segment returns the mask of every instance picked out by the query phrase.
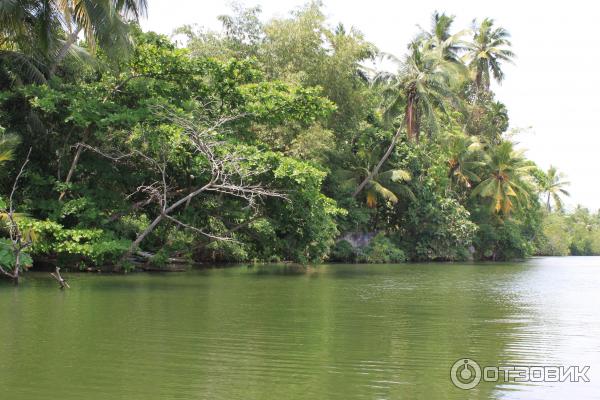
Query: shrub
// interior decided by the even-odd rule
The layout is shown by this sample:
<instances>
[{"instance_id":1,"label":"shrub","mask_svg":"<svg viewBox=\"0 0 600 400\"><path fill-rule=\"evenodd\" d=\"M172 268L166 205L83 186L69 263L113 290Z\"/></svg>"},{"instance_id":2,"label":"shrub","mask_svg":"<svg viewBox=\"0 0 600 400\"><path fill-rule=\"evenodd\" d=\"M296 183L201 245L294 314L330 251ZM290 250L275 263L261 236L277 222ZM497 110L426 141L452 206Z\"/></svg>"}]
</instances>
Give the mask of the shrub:
<instances>
[{"instance_id":1,"label":"shrub","mask_svg":"<svg viewBox=\"0 0 600 400\"><path fill-rule=\"evenodd\" d=\"M348 241L344 240L340 240L335 244L330 253L329 258L331 261L344 262L355 262L357 254L353 247Z\"/></svg>"},{"instance_id":2,"label":"shrub","mask_svg":"<svg viewBox=\"0 0 600 400\"><path fill-rule=\"evenodd\" d=\"M366 249L365 253L360 257L362 261L369 263L399 263L406 262L407 259L403 250L399 249L394 243L382 233L376 235Z\"/></svg>"}]
</instances>

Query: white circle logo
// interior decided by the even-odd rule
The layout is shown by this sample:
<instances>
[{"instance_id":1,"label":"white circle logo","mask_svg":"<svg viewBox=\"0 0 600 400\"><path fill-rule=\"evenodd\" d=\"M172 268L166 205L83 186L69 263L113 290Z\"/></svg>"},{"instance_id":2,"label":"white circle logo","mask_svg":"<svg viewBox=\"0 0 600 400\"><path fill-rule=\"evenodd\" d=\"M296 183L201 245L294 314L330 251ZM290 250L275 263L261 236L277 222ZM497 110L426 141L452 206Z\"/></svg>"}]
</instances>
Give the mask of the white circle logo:
<instances>
[{"instance_id":1,"label":"white circle logo","mask_svg":"<svg viewBox=\"0 0 600 400\"><path fill-rule=\"evenodd\" d=\"M466 358L457 360L453 365L451 369L451 379L453 384L458 388L466 390L472 389L480 383L482 375L480 367L476 361Z\"/></svg>"}]
</instances>

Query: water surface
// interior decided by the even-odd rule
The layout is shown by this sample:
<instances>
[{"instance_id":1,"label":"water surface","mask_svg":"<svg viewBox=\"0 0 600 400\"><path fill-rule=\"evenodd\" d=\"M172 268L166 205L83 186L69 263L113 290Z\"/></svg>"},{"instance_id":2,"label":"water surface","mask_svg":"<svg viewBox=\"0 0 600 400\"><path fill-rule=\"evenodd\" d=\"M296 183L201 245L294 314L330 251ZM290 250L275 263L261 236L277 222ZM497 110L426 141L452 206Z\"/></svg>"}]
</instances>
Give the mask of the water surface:
<instances>
[{"instance_id":1,"label":"water surface","mask_svg":"<svg viewBox=\"0 0 600 400\"><path fill-rule=\"evenodd\" d=\"M165 399L414 399L531 399L600 398L600 258L536 258L522 263L477 264L329 265L304 268L288 266L243 266L167 274L134 274L126 275L66 274L72 288L62 293L47 274L28 273L20 288L0 283L0 398L13 400L58 399L126 399L130 400ZM589 383L482 383L467 392L452 386L449 369L457 359L470 357L482 365L590 365Z\"/></svg>"}]
</instances>

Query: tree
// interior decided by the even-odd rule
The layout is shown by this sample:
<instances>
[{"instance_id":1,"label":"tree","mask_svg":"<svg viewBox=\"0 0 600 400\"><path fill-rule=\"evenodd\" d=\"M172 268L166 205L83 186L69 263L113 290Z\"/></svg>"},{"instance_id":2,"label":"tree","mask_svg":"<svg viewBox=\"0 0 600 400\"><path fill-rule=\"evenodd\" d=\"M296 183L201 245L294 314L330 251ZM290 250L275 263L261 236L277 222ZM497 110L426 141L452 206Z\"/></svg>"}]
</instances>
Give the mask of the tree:
<instances>
[{"instance_id":1,"label":"tree","mask_svg":"<svg viewBox=\"0 0 600 400\"><path fill-rule=\"evenodd\" d=\"M448 163L448 174L450 181L454 183L459 187L470 189L474 183L481 181L478 175L478 169L485 164L481 160L481 155L483 147L476 138L460 134L449 136L445 143L448 150L447 165Z\"/></svg>"},{"instance_id":2,"label":"tree","mask_svg":"<svg viewBox=\"0 0 600 400\"><path fill-rule=\"evenodd\" d=\"M502 67L502 62L512 62L515 55L510 49L511 45L509 32L501 27L495 27L493 19L486 18L479 25L475 27L473 39L465 45L467 51L466 56L467 63L473 75L475 84L478 91L484 90L489 92L490 82L490 74L500 84L504 78L504 74Z\"/></svg>"},{"instance_id":3,"label":"tree","mask_svg":"<svg viewBox=\"0 0 600 400\"><path fill-rule=\"evenodd\" d=\"M440 52L443 59L450 62L461 64L460 54L464 49L461 38L465 35L467 31L463 30L453 34L450 30L455 18L454 16L450 16L436 11L432 15L431 22L431 26L429 31L422 30L421 34L417 36L417 41L424 41L431 49L435 49Z\"/></svg>"},{"instance_id":4,"label":"tree","mask_svg":"<svg viewBox=\"0 0 600 400\"><path fill-rule=\"evenodd\" d=\"M472 196L479 196L491 200L491 208L494 213L507 217L516 206L523 205L528 201L530 188L529 189L530 173L535 167L532 163L525 158L522 151L515 151L511 142L506 141L490 149L490 153L486 165L486 178L480 183L475 188L472 192Z\"/></svg>"},{"instance_id":5,"label":"tree","mask_svg":"<svg viewBox=\"0 0 600 400\"><path fill-rule=\"evenodd\" d=\"M423 119L431 132L438 132L437 111L445 113L447 103L458 100L451 88L452 81L460 77L460 69L453 64L443 59L440 54L429 46L426 41L422 42L417 41L411 44L411 52L402 62L392 55L387 56L399 66L398 73L390 73L386 71L379 72L374 79L375 85L383 85L383 95L385 99L384 112L389 119L393 119L404 111L404 122L397 129L386 151L368 176L362 181L353 194L355 198L378 172L392 152L405 127L408 140L419 141L421 124Z\"/></svg>"},{"instance_id":6,"label":"tree","mask_svg":"<svg viewBox=\"0 0 600 400\"><path fill-rule=\"evenodd\" d=\"M19 283L20 274L24 267L31 266L32 260L27 251L32 244L32 235L27 232L22 230L18 222L18 216L15 211L14 202L14 197L18 187L20 180L29 161L29 157L31 153L31 148L15 179L7 202L0 198L0 221L5 223L4 227L8 232L9 240L0 240L0 274L10 278L17 284ZM11 140L5 141L3 140L1 145L3 154L11 154L10 147L14 145ZM1 163L7 161L6 157ZM9 149L7 153L6 148L7 146Z\"/></svg>"},{"instance_id":7,"label":"tree","mask_svg":"<svg viewBox=\"0 0 600 400\"><path fill-rule=\"evenodd\" d=\"M544 178L541 183L541 187L542 193L546 198L545 204L548 212L552 211L551 200L553 201L555 210L559 211L563 211L563 203L560 195L570 196L569 192L564 188L570 185L569 181L564 180L566 176L564 173L558 171L556 167L551 166L546 173Z\"/></svg>"},{"instance_id":8,"label":"tree","mask_svg":"<svg viewBox=\"0 0 600 400\"><path fill-rule=\"evenodd\" d=\"M202 166L193 173L199 177L207 175L205 180L195 185L185 194L177 196L172 193L173 179L169 174L167 165L170 151L167 149L158 159L136 150L130 155L120 155L112 158L118 161L125 158L135 157L140 165L145 163L158 174L155 182L138 186L137 192L144 194L150 203L156 203L159 207L159 212L149 225L139 233L123 257L126 260L134 251L138 250L141 243L161 222L167 220L212 239L228 240L228 237L222 237L181 221L174 215L178 210L199 196L208 193L214 193L238 197L247 201L249 207L253 207L258 200L265 197L279 197L285 199L285 195L269 188L262 184L253 182L253 178L261 172L254 169L250 158L231 149L224 150L219 129L241 116L223 116L213 121L203 121L196 116L194 122L177 116L171 116L175 125L183 131L185 142L175 144L180 147L189 147L189 153L194 154L196 159L194 163Z\"/></svg>"},{"instance_id":9,"label":"tree","mask_svg":"<svg viewBox=\"0 0 600 400\"><path fill-rule=\"evenodd\" d=\"M386 171L377 173L367 184L364 190L365 194L365 199L366 205L370 208L375 208L378 204L378 197L395 205L401 198L414 198L414 195L405 183L411 181L411 173L402 169L391 169ZM360 183L369 173L368 168L360 168L357 176L351 178L346 182L355 185L358 177Z\"/></svg>"},{"instance_id":10,"label":"tree","mask_svg":"<svg viewBox=\"0 0 600 400\"><path fill-rule=\"evenodd\" d=\"M398 65L397 73L379 72L374 79L374 83L384 85L383 94L386 101L385 108L385 113L391 117L401 113L403 108L405 130L409 140L419 140L421 128L423 121L430 132L438 132L438 125L436 111L446 112L448 104L457 100L457 95L451 90L451 83L460 77L460 72L455 65L447 61L436 51L429 46L428 41L421 42L417 41L410 44L410 53L401 61L389 54L389 59Z\"/></svg>"},{"instance_id":11,"label":"tree","mask_svg":"<svg viewBox=\"0 0 600 400\"><path fill-rule=\"evenodd\" d=\"M259 50L264 41L265 34L263 25L260 20L261 6L246 8L237 3L232 3L232 15L220 15L218 18L222 25L224 32L217 32L192 25L185 25L176 29L174 33L184 35L187 39L187 47L195 57L213 57L224 61L234 58L260 57Z\"/></svg>"},{"instance_id":12,"label":"tree","mask_svg":"<svg viewBox=\"0 0 600 400\"><path fill-rule=\"evenodd\" d=\"M63 16L63 29L68 36L50 63L49 75L52 76L78 38L80 33L83 32L88 45L93 52L98 44L110 54L114 54L128 45L128 27L126 19L131 18L137 21L139 17L146 14L147 6L147 0L100 0L93 2L82 0L53 0L56 8Z\"/></svg>"},{"instance_id":13,"label":"tree","mask_svg":"<svg viewBox=\"0 0 600 400\"><path fill-rule=\"evenodd\" d=\"M47 56L55 46L60 34L60 27L56 19L51 17L54 12L50 3L36 0L21 0L17 1L0 1L0 71L7 81L12 81L9 85L31 82L42 83L46 81L46 68Z\"/></svg>"},{"instance_id":14,"label":"tree","mask_svg":"<svg viewBox=\"0 0 600 400\"><path fill-rule=\"evenodd\" d=\"M128 19L138 20L140 16L145 15L147 7L147 0L99 0L95 1L79 0L17 0L13 1L3 1L0 6L0 23L2 27L0 31L0 49L4 50L2 56L21 57L25 56L31 67L43 61L48 64L47 75L51 76L55 74L57 68L73 48L81 33L83 33L87 46L93 52L99 44L108 54L117 54L128 46Z\"/></svg>"},{"instance_id":15,"label":"tree","mask_svg":"<svg viewBox=\"0 0 600 400\"><path fill-rule=\"evenodd\" d=\"M551 256L566 256L570 254L572 239L568 221L563 214L552 213L545 216L542 225L542 234L538 240L538 252L540 255Z\"/></svg>"}]
</instances>

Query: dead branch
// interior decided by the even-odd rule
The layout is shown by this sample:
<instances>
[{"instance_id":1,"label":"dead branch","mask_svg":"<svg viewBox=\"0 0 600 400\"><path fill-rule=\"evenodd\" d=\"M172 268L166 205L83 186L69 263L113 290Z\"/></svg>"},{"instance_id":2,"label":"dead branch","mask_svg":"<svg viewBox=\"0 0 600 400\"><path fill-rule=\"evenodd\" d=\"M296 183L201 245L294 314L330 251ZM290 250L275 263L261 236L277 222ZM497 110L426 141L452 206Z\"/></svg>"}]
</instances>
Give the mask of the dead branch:
<instances>
[{"instance_id":1,"label":"dead branch","mask_svg":"<svg viewBox=\"0 0 600 400\"><path fill-rule=\"evenodd\" d=\"M137 150L127 154L116 152L109 152L81 143L77 145L95 152L115 162L121 162L136 157L142 160L157 173L157 179L152 183L140 185L133 194L142 194L146 199L142 205L155 203L161 211L144 230L138 234L127 252L123 255L122 260L128 260L134 252L138 251L141 243L164 219L213 240L232 240L231 236L212 233L183 222L173 215L182 205L188 204L199 195L209 192L232 196L245 200L251 208L256 208L259 200L268 197L287 198L284 193L270 188L261 183L256 183L256 177L266 170L251 169L244 165L248 161L243 155L233 151L221 151L225 144L219 138L220 131L226 124L242 117L243 115L224 116L212 121L205 118L199 118L194 121L169 113L170 121L181 127L193 152L205 160L208 166L194 175L198 176L209 175L206 181L192 189L186 189L182 194L182 189L176 187L169 175L167 150L156 158Z\"/></svg>"},{"instance_id":2,"label":"dead branch","mask_svg":"<svg viewBox=\"0 0 600 400\"><path fill-rule=\"evenodd\" d=\"M193 188L183 190L175 185L169 175L167 149L156 158L136 149L127 154L112 150L108 151L94 147L84 143L77 143L78 149L88 149L116 163L124 162L135 157L143 161L158 174L154 182L140 185L129 197L140 193L146 199L133 206L144 206L154 203L159 207L160 212L144 230L140 232L121 260L128 260L134 252L139 251L140 243L165 219L208 238L212 241L217 240L232 240L232 236L215 234L183 222L173 215L183 204L189 205L192 200L201 194L209 192L232 196L245 200L250 208L256 208L259 200L268 197L287 199L285 194L256 182L256 177L267 171L258 169L250 169L244 165L248 159L234 151L224 152L221 148L226 144L218 137L225 125L244 116L244 114L223 116L215 120L210 120L206 117L198 117L193 121L174 114L163 108L172 122L182 128L193 153L207 161L208 166L194 175L199 176L210 175L204 183ZM228 235L234 232L228 231Z\"/></svg>"},{"instance_id":3,"label":"dead branch","mask_svg":"<svg viewBox=\"0 0 600 400\"><path fill-rule=\"evenodd\" d=\"M114 222L121 219L122 218L128 214L145 206L151 203L153 199L149 198L135 203L127 210L113 213L108 219L108 222Z\"/></svg>"},{"instance_id":4,"label":"dead branch","mask_svg":"<svg viewBox=\"0 0 600 400\"><path fill-rule=\"evenodd\" d=\"M54 273L50 273L50 275L54 277L58 282L60 286L60 289L63 290L66 288L70 288L70 287L66 280L61 276L59 267L56 267L56 269Z\"/></svg>"},{"instance_id":5,"label":"dead branch","mask_svg":"<svg viewBox=\"0 0 600 400\"><path fill-rule=\"evenodd\" d=\"M166 215L165 218L183 227L191 230L209 238L215 240L228 241L232 241L234 240L230 237L226 236L220 236L208 233L198 228L188 224L184 223L173 217L169 215Z\"/></svg>"},{"instance_id":6,"label":"dead branch","mask_svg":"<svg viewBox=\"0 0 600 400\"><path fill-rule=\"evenodd\" d=\"M16 285L18 284L21 270L21 258L23 250L24 250L32 244L31 237L24 238L22 232L17 223L15 218L14 205L13 199L18 187L18 183L22 176L28 163L32 148L30 147L25 160L22 165L14 181L11 192L9 196L7 215L8 223L8 228L12 251L15 258L13 271L9 271L3 268L0 268L1 273L13 279Z\"/></svg>"}]
</instances>

